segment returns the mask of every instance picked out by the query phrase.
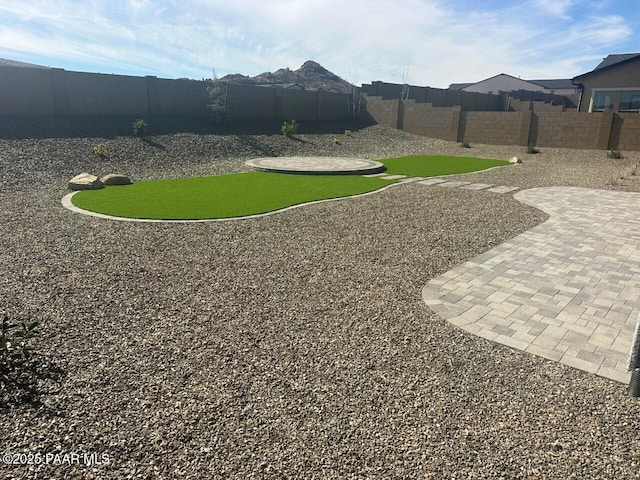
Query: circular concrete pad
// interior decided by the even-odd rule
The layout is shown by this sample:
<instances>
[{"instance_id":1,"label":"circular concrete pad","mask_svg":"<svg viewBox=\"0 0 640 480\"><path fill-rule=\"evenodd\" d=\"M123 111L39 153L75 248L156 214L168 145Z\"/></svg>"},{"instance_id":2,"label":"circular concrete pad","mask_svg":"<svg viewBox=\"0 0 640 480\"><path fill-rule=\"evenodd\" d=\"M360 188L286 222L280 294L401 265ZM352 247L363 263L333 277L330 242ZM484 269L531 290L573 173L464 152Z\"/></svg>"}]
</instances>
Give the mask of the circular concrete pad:
<instances>
[{"instance_id":1,"label":"circular concrete pad","mask_svg":"<svg viewBox=\"0 0 640 480\"><path fill-rule=\"evenodd\" d=\"M334 157L266 157L249 160L244 164L256 170L284 173L315 174L371 174L380 172L385 168L382 163L366 159Z\"/></svg>"}]
</instances>

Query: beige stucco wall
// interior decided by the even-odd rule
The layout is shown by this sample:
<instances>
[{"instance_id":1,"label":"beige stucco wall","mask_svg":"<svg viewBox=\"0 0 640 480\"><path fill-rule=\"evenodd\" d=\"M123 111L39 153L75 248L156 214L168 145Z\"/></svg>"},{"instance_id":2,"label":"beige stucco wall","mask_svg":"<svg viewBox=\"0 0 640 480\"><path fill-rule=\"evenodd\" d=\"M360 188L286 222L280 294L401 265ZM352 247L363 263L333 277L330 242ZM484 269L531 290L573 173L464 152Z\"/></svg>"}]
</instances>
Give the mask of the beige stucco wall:
<instances>
[{"instance_id":1,"label":"beige stucco wall","mask_svg":"<svg viewBox=\"0 0 640 480\"><path fill-rule=\"evenodd\" d=\"M584 90L579 110L584 112L588 111L591 99L595 90L599 89L603 90L634 89L640 90L640 59L617 66L590 73L589 75L581 79L576 79L576 82L580 82L584 86ZM617 105L614 105L614 110L617 110Z\"/></svg>"}]
</instances>

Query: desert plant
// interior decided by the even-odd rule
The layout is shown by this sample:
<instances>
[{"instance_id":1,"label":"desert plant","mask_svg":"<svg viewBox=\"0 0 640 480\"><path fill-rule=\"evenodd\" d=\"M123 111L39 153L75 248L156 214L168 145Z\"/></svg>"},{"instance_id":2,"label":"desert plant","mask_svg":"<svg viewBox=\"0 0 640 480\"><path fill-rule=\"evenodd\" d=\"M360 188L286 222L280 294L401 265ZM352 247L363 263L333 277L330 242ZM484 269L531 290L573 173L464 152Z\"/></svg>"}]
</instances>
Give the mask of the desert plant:
<instances>
[{"instance_id":1,"label":"desert plant","mask_svg":"<svg viewBox=\"0 0 640 480\"><path fill-rule=\"evenodd\" d=\"M2 321L0 333L0 379L5 380L10 373L18 369L30 359L34 353L32 342L36 335L36 329L39 322L32 322L28 324L21 322L19 324L11 322L8 316L5 312L0 312L2 316Z\"/></svg>"},{"instance_id":2,"label":"desert plant","mask_svg":"<svg viewBox=\"0 0 640 480\"><path fill-rule=\"evenodd\" d=\"M340 143L340 142L337 137L334 137L333 140L333 144L335 145L339 145Z\"/></svg>"},{"instance_id":3,"label":"desert plant","mask_svg":"<svg viewBox=\"0 0 640 480\"><path fill-rule=\"evenodd\" d=\"M466 148L472 148L470 143L468 141L464 140L463 141L461 144L461 147Z\"/></svg>"},{"instance_id":4,"label":"desert plant","mask_svg":"<svg viewBox=\"0 0 640 480\"><path fill-rule=\"evenodd\" d=\"M289 137L293 135L297 132L298 127L298 123L294 120L290 121L292 122L284 122L281 128L281 131L285 136Z\"/></svg>"},{"instance_id":5,"label":"desert plant","mask_svg":"<svg viewBox=\"0 0 640 480\"><path fill-rule=\"evenodd\" d=\"M98 144L94 146L93 149L94 154L101 157L105 157L107 154L107 152L105 146L102 144Z\"/></svg>"},{"instance_id":6,"label":"desert plant","mask_svg":"<svg viewBox=\"0 0 640 480\"><path fill-rule=\"evenodd\" d=\"M622 159L624 158L621 152L617 150L610 150L612 151L608 151L607 154L608 158L615 159Z\"/></svg>"},{"instance_id":7,"label":"desert plant","mask_svg":"<svg viewBox=\"0 0 640 480\"><path fill-rule=\"evenodd\" d=\"M213 123L218 124L224 123L226 121L228 114L227 97L228 87L228 83L220 80L217 77L214 72L214 78L211 85L206 90L208 95L207 100L207 108L209 109Z\"/></svg>"},{"instance_id":8,"label":"desert plant","mask_svg":"<svg viewBox=\"0 0 640 480\"><path fill-rule=\"evenodd\" d=\"M344 135L348 137L350 137L352 135L352 131L348 129L347 128L344 132Z\"/></svg>"},{"instance_id":9,"label":"desert plant","mask_svg":"<svg viewBox=\"0 0 640 480\"><path fill-rule=\"evenodd\" d=\"M540 150L535 147L536 146L532 144L528 144L526 149L526 153L531 154L536 154L540 153Z\"/></svg>"},{"instance_id":10,"label":"desert plant","mask_svg":"<svg viewBox=\"0 0 640 480\"><path fill-rule=\"evenodd\" d=\"M133 134L138 137L143 137L146 133L148 125L147 124L143 119L138 119L136 120L135 120L132 126L133 130Z\"/></svg>"}]
</instances>

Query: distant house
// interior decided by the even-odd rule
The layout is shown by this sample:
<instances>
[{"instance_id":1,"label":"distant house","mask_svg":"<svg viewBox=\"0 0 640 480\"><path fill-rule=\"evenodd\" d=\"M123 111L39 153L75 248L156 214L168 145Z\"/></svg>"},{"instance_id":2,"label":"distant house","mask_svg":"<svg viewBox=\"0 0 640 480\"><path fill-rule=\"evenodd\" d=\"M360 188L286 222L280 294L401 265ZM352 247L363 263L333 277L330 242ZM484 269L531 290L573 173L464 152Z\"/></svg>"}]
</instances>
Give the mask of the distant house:
<instances>
[{"instance_id":1,"label":"distant house","mask_svg":"<svg viewBox=\"0 0 640 480\"><path fill-rule=\"evenodd\" d=\"M613 54L609 55L591 71L573 78L573 83L581 87L581 93L578 111L596 112L609 110L625 112L640 112L640 52L630 54Z\"/></svg>"},{"instance_id":2,"label":"distant house","mask_svg":"<svg viewBox=\"0 0 640 480\"><path fill-rule=\"evenodd\" d=\"M521 90L539 92L558 95L572 95L577 93L578 87L572 84L571 79L531 80L525 80L506 74L503 73L475 83L467 83L451 84L448 89L472 92L497 94L500 92L509 92Z\"/></svg>"}]
</instances>

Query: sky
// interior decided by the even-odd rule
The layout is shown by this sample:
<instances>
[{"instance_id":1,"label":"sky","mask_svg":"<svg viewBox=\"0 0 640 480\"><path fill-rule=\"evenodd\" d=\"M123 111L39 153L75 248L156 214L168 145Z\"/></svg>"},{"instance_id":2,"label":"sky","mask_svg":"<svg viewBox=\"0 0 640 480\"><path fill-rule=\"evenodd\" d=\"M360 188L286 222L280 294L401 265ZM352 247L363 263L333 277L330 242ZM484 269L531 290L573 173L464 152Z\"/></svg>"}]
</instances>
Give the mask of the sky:
<instances>
[{"instance_id":1,"label":"sky","mask_svg":"<svg viewBox=\"0 0 640 480\"><path fill-rule=\"evenodd\" d=\"M640 53L640 2L633 0L261 0L0 0L0 57L75 71L195 79L238 73L251 76L287 67L294 70L310 59L355 85L379 81L445 88L452 83L472 83L503 73L526 79L570 78L591 70L610 53Z\"/></svg>"}]
</instances>

